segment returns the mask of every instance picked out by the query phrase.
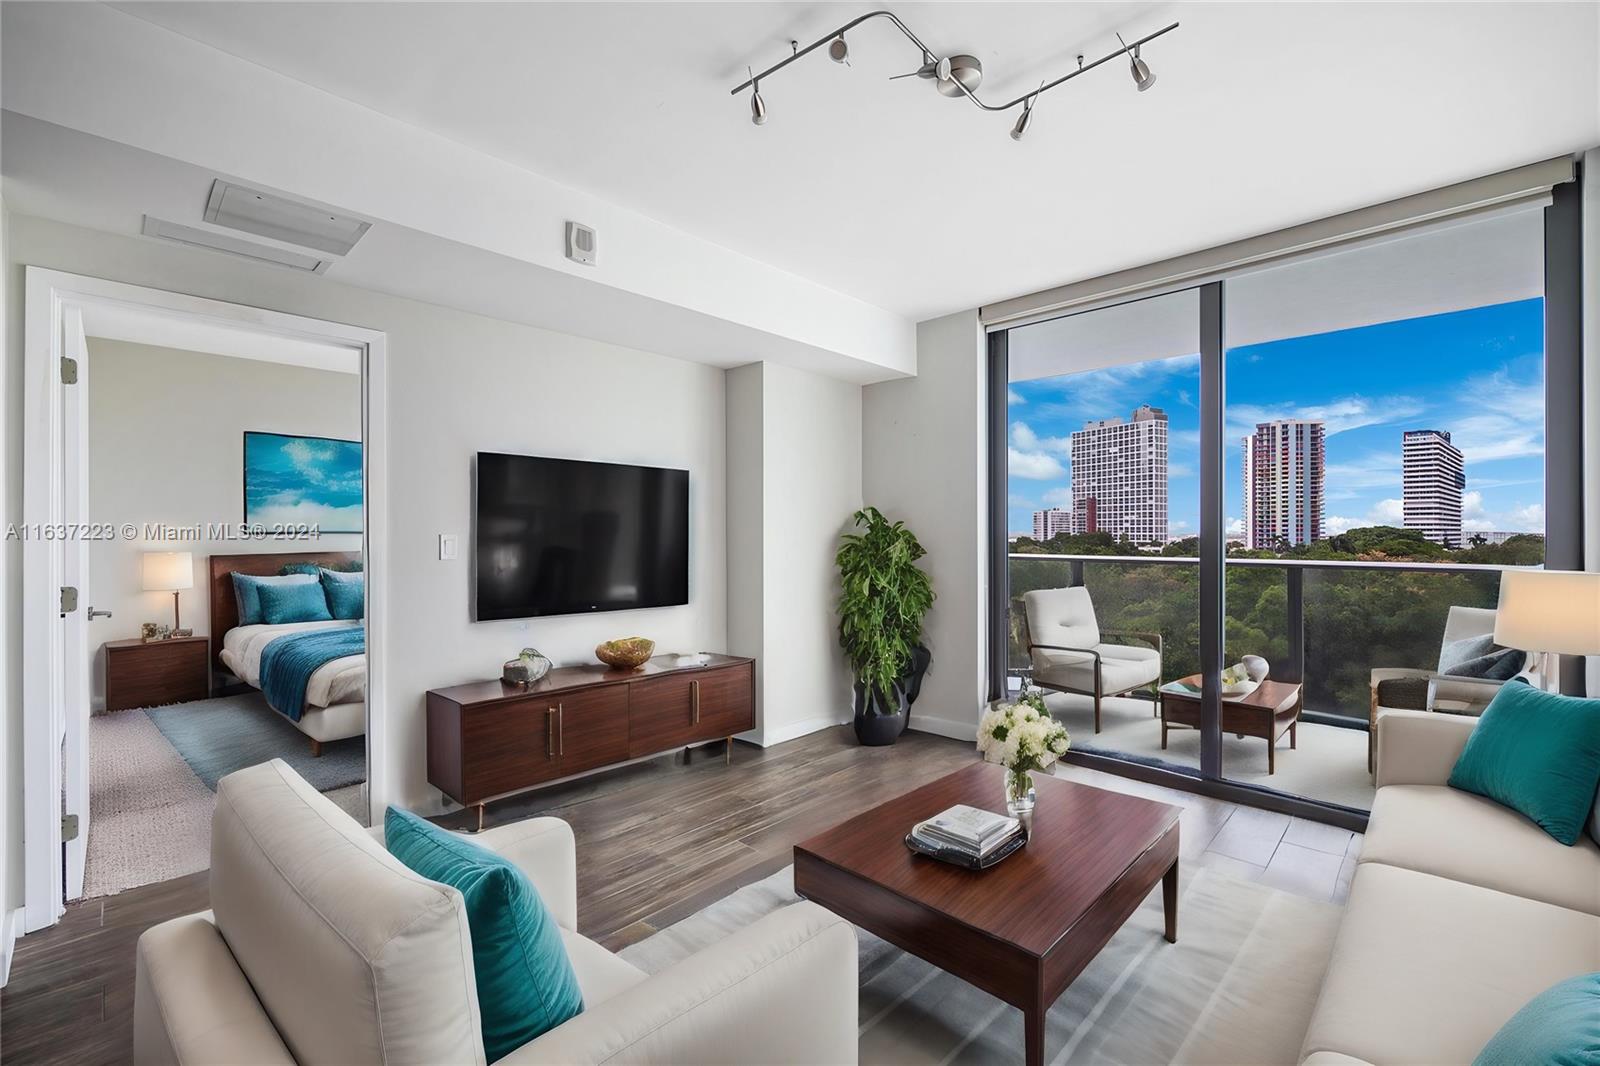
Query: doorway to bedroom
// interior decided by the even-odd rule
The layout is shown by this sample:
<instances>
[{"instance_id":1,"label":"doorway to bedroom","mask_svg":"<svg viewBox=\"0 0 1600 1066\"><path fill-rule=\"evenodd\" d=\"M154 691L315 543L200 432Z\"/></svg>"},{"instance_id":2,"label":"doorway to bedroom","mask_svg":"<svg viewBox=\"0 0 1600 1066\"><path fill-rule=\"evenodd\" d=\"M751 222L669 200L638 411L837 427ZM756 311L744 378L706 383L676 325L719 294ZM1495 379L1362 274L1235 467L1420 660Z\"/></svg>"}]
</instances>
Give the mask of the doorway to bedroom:
<instances>
[{"instance_id":1,"label":"doorway to bedroom","mask_svg":"<svg viewBox=\"0 0 1600 1066\"><path fill-rule=\"evenodd\" d=\"M332 802L365 824L370 820L369 635L369 440L371 344L313 331L310 320L30 268L30 282L106 290L110 300L88 299L60 314L59 454L51 458L60 487L60 536L30 549L59 571L62 588L58 664L60 842L49 908L203 871L209 864L211 818L219 779L245 767L280 758ZM37 773L27 781L30 805L41 790Z\"/></svg>"}]
</instances>

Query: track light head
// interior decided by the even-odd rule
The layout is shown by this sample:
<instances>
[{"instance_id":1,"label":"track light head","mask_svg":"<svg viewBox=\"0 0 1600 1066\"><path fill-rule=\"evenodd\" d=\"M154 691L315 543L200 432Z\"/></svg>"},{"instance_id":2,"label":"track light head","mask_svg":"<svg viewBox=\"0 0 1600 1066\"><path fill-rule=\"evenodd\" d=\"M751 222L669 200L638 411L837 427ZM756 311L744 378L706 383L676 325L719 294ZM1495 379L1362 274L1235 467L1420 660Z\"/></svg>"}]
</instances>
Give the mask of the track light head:
<instances>
[{"instance_id":1,"label":"track light head","mask_svg":"<svg viewBox=\"0 0 1600 1066\"><path fill-rule=\"evenodd\" d=\"M752 123L758 126L764 125L767 118L766 106L759 89L759 83L752 79L752 94L750 103Z\"/></svg>"},{"instance_id":2,"label":"track light head","mask_svg":"<svg viewBox=\"0 0 1600 1066\"><path fill-rule=\"evenodd\" d=\"M1149 89L1156 80L1148 65L1140 56L1139 46L1135 44L1130 53L1130 73L1139 92L1143 92ZM1120 33L1117 35L1119 42L1123 44L1125 53L1130 51Z\"/></svg>"},{"instance_id":3,"label":"track light head","mask_svg":"<svg viewBox=\"0 0 1600 1066\"><path fill-rule=\"evenodd\" d=\"M829 58L836 63L847 64L849 57L849 47L842 34L830 42L828 49Z\"/></svg>"},{"instance_id":4,"label":"track light head","mask_svg":"<svg viewBox=\"0 0 1600 1066\"><path fill-rule=\"evenodd\" d=\"M1026 133L1031 123L1031 112L1032 106L1031 101L1025 105L1022 112L1010 132L1010 137L1015 141L1020 141Z\"/></svg>"}]
</instances>

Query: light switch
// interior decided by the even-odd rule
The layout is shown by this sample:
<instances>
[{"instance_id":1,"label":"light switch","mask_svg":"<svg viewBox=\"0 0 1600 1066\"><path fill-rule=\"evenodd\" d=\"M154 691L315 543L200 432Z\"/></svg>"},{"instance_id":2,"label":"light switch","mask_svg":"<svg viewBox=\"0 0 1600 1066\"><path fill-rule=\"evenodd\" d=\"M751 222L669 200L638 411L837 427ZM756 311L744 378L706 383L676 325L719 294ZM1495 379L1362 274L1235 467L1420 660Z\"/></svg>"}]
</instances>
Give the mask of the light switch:
<instances>
[{"instance_id":1,"label":"light switch","mask_svg":"<svg viewBox=\"0 0 1600 1066\"><path fill-rule=\"evenodd\" d=\"M443 562L458 559L458 536L454 534L448 534L440 533L439 538L439 559Z\"/></svg>"}]
</instances>

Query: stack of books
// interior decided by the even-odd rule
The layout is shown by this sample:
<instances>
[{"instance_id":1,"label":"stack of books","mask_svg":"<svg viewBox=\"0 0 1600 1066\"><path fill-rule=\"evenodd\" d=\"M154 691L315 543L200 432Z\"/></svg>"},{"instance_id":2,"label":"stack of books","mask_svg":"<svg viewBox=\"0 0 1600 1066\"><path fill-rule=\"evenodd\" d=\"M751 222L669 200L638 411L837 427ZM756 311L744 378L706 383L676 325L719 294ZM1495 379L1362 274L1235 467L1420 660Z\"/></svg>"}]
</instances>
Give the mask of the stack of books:
<instances>
[{"instance_id":1,"label":"stack of books","mask_svg":"<svg viewBox=\"0 0 1600 1066\"><path fill-rule=\"evenodd\" d=\"M985 869L1000 862L1026 843L1026 833L1019 819L964 805L957 805L925 821L917 823L905 838L907 846L914 852L970 869Z\"/></svg>"}]
</instances>

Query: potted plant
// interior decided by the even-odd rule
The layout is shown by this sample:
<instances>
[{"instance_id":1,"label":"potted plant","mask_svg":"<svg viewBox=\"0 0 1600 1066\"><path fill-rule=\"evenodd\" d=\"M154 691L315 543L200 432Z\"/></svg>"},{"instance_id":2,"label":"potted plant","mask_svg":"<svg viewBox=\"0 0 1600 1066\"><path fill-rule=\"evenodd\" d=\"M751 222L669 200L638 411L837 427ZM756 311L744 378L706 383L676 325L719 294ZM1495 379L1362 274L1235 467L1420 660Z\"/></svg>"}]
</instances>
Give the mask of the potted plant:
<instances>
[{"instance_id":1,"label":"potted plant","mask_svg":"<svg viewBox=\"0 0 1600 1066\"><path fill-rule=\"evenodd\" d=\"M935 597L929 578L915 563L927 553L903 522L892 522L870 505L856 512L852 519L858 532L845 533L836 557L841 583L839 640L854 674L854 725L860 743L872 745L892 744L907 724L908 692L918 687L931 657L921 643L922 622Z\"/></svg>"}]
</instances>

